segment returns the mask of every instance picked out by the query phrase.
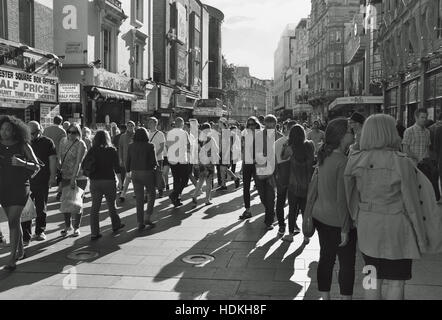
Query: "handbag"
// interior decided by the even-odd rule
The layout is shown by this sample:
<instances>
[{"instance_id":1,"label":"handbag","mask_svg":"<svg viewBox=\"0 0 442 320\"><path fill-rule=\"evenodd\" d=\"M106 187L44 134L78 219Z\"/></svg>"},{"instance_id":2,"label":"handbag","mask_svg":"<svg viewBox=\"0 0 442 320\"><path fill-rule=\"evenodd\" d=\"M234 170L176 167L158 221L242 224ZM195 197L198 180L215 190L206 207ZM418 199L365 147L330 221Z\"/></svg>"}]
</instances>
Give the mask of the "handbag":
<instances>
[{"instance_id":1,"label":"handbag","mask_svg":"<svg viewBox=\"0 0 442 320\"><path fill-rule=\"evenodd\" d=\"M165 188L165 184L163 176L162 168L160 166L156 166L156 167L154 170L155 180L155 184L157 189L162 190ZM157 130L150 140L150 143L153 143L152 142L159 131Z\"/></svg>"},{"instance_id":2,"label":"handbag","mask_svg":"<svg viewBox=\"0 0 442 320\"><path fill-rule=\"evenodd\" d=\"M23 209L20 219L21 219L21 222L27 222L31 221L35 218L37 217L35 204L31 198L32 197L28 197L28 199L24 208Z\"/></svg>"},{"instance_id":3,"label":"handbag","mask_svg":"<svg viewBox=\"0 0 442 320\"><path fill-rule=\"evenodd\" d=\"M62 160L60 168L57 169L56 176L56 182L58 186L62 181L63 180L62 173L61 169L65 161L67 155L71 149L77 142L79 140L76 140L69 148L64 156L63 160Z\"/></svg>"},{"instance_id":4,"label":"handbag","mask_svg":"<svg viewBox=\"0 0 442 320\"><path fill-rule=\"evenodd\" d=\"M60 207L60 211L63 213L79 214L80 213L83 206L83 198L84 190L78 187L78 185L75 189L71 189L70 185L65 187L62 190L62 194Z\"/></svg>"},{"instance_id":5,"label":"handbag","mask_svg":"<svg viewBox=\"0 0 442 320\"><path fill-rule=\"evenodd\" d=\"M315 231L313 220L313 208L318 196L318 192L319 170L317 166L313 174L312 179L309 185L308 189L308 193L305 211L304 214L302 226L302 231L305 237L310 238L314 235Z\"/></svg>"}]
</instances>

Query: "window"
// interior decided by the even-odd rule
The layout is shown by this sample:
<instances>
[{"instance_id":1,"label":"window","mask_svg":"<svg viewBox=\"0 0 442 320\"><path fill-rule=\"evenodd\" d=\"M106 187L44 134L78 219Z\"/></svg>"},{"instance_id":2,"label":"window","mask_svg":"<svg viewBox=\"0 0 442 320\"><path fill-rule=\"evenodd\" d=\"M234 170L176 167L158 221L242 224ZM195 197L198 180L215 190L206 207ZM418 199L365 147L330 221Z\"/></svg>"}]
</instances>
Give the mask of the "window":
<instances>
[{"instance_id":1,"label":"window","mask_svg":"<svg viewBox=\"0 0 442 320\"><path fill-rule=\"evenodd\" d=\"M333 89L334 89L334 84L332 81L330 84L330 88Z\"/></svg>"},{"instance_id":2,"label":"window","mask_svg":"<svg viewBox=\"0 0 442 320\"><path fill-rule=\"evenodd\" d=\"M0 38L8 39L7 38L7 1L5 0L0 0Z\"/></svg>"},{"instance_id":3,"label":"window","mask_svg":"<svg viewBox=\"0 0 442 320\"><path fill-rule=\"evenodd\" d=\"M301 89L302 85L300 79L298 82L298 89Z\"/></svg>"},{"instance_id":4,"label":"window","mask_svg":"<svg viewBox=\"0 0 442 320\"><path fill-rule=\"evenodd\" d=\"M112 33L110 29L103 29L103 68L109 71L111 71L112 57L111 53L112 51Z\"/></svg>"},{"instance_id":5,"label":"window","mask_svg":"<svg viewBox=\"0 0 442 320\"><path fill-rule=\"evenodd\" d=\"M340 82L337 82L336 85L337 89L340 89Z\"/></svg>"},{"instance_id":6,"label":"window","mask_svg":"<svg viewBox=\"0 0 442 320\"><path fill-rule=\"evenodd\" d=\"M144 22L144 10L143 3L144 5L144 0L135 0L135 15L137 20L141 22Z\"/></svg>"},{"instance_id":7,"label":"window","mask_svg":"<svg viewBox=\"0 0 442 320\"><path fill-rule=\"evenodd\" d=\"M143 53L144 49L142 45L138 44L136 44L134 50L134 77L139 79L143 79Z\"/></svg>"},{"instance_id":8,"label":"window","mask_svg":"<svg viewBox=\"0 0 442 320\"><path fill-rule=\"evenodd\" d=\"M337 31L336 34L336 42L339 43L341 42L341 31Z\"/></svg>"},{"instance_id":9,"label":"window","mask_svg":"<svg viewBox=\"0 0 442 320\"><path fill-rule=\"evenodd\" d=\"M34 4L33 0L19 0L19 41L22 43L33 47L34 45Z\"/></svg>"},{"instance_id":10,"label":"window","mask_svg":"<svg viewBox=\"0 0 442 320\"><path fill-rule=\"evenodd\" d=\"M342 64L342 57L340 52L336 53L336 59L335 63L338 64Z\"/></svg>"},{"instance_id":11,"label":"window","mask_svg":"<svg viewBox=\"0 0 442 320\"><path fill-rule=\"evenodd\" d=\"M299 75L301 75L302 71L301 72L301 67L299 67L298 72Z\"/></svg>"}]
</instances>

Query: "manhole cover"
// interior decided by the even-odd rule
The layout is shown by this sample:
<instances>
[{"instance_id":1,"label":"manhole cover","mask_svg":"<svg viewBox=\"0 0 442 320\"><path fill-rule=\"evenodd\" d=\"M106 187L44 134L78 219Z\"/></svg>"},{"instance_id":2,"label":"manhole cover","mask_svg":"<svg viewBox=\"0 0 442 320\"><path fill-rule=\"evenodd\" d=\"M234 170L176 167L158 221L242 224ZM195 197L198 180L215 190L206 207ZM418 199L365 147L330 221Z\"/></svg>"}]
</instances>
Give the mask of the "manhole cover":
<instances>
[{"instance_id":1,"label":"manhole cover","mask_svg":"<svg viewBox=\"0 0 442 320\"><path fill-rule=\"evenodd\" d=\"M193 254L195 255L190 255L183 258L182 261L189 264L198 265L207 264L214 261L216 259L213 256L204 254Z\"/></svg>"},{"instance_id":2,"label":"manhole cover","mask_svg":"<svg viewBox=\"0 0 442 320\"><path fill-rule=\"evenodd\" d=\"M94 251L89 251L83 250L85 251L77 251L70 254L68 256L69 259L83 261L89 260L95 258L99 256L99 253Z\"/></svg>"}]
</instances>

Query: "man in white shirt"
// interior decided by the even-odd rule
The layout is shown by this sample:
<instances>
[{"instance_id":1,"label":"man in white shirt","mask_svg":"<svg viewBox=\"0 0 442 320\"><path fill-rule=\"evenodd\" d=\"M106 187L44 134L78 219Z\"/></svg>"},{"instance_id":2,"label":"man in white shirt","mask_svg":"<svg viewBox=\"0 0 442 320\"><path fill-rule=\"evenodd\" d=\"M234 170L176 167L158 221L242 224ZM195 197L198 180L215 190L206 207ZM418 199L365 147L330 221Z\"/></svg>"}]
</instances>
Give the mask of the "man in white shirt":
<instances>
[{"instance_id":1,"label":"man in white shirt","mask_svg":"<svg viewBox=\"0 0 442 320\"><path fill-rule=\"evenodd\" d=\"M319 121L314 121L313 125L313 129L305 136L307 136L307 140L309 140L313 141L315 149L315 156L316 156L325 139L325 133L319 128L320 126Z\"/></svg>"},{"instance_id":2,"label":"man in white shirt","mask_svg":"<svg viewBox=\"0 0 442 320\"><path fill-rule=\"evenodd\" d=\"M182 205L180 197L183 190L186 186L186 181L188 181L188 168L189 160L188 153L190 150L190 139L188 134L184 129L184 122L183 118L179 117L175 121L175 128L168 132L167 137L168 160L171 168L174 184L174 188L169 197L175 207L183 206Z\"/></svg>"},{"instance_id":3,"label":"man in white shirt","mask_svg":"<svg viewBox=\"0 0 442 320\"><path fill-rule=\"evenodd\" d=\"M150 143L154 144L157 160L159 166L158 170L162 172L163 168L164 158L164 153L166 141L165 137L163 133L157 129L158 123L158 119L152 117L148 119L147 125L148 129L148 134ZM159 197L162 198L164 189L164 181L157 183L158 193L159 191ZM161 175L156 175L157 179Z\"/></svg>"}]
</instances>

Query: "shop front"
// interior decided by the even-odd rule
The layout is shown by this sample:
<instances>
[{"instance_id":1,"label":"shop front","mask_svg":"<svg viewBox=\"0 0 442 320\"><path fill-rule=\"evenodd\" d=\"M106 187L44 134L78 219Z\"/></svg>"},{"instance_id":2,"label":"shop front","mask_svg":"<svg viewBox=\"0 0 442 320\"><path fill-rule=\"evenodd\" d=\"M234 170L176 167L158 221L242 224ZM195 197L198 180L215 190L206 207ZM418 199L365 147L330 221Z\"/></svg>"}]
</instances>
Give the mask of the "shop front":
<instances>
[{"instance_id":1,"label":"shop front","mask_svg":"<svg viewBox=\"0 0 442 320\"><path fill-rule=\"evenodd\" d=\"M403 110L403 116L406 127L410 127L415 123L415 119L414 115L415 111L419 108L420 103L421 103L419 95L420 89L421 91L422 82L420 77L416 77L412 78L413 77L412 73L405 78L405 80L402 84L402 88L404 95L404 104L405 108Z\"/></svg>"},{"instance_id":2,"label":"shop front","mask_svg":"<svg viewBox=\"0 0 442 320\"><path fill-rule=\"evenodd\" d=\"M384 103L384 97L380 96L356 96L352 97L342 97L338 98L331 103L328 108L328 112L329 120L339 117L349 117L352 113L356 111L368 117L370 115L382 112L382 106Z\"/></svg>"},{"instance_id":3,"label":"shop front","mask_svg":"<svg viewBox=\"0 0 442 320\"><path fill-rule=\"evenodd\" d=\"M386 89L385 94L385 113L390 115L396 119L398 121L402 121L403 117L401 114L398 104L399 100L400 102L399 95L399 84L394 82L390 84L390 86Z\"/></svg>"},{"instance_id":4,"label":"shop front","mask_svg":"<svg viewBox=\"0 0 442 320\"><path fill-rule=\"evenodd\" d=\"M438 58L430 61L428 66L428 70L426 73L426 78L425 103L427 109L429 113L429 118L433 120L438 119L439 114L442 113L442 58Z\"/></svg>"},{"instance_id":5,"label":"shop front","mask_svg":"<svg viewBox=\"0 0 442 320\"><path fill-rule=\"evenodd\" d=\"M0 59L0 115L12 115L21 119L26 122L33 120L40 121L40 113L42 106L45 111L47 106L54 108L58 105L57 87L59 82L58 71L58 63L54 55L48 54L38 51L34 51L28 47L24 48L12 45L0 44L0 52L2 52Z\"/></svg>"}]
</instances>

